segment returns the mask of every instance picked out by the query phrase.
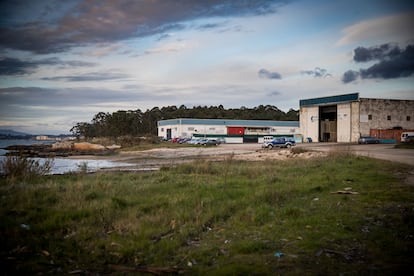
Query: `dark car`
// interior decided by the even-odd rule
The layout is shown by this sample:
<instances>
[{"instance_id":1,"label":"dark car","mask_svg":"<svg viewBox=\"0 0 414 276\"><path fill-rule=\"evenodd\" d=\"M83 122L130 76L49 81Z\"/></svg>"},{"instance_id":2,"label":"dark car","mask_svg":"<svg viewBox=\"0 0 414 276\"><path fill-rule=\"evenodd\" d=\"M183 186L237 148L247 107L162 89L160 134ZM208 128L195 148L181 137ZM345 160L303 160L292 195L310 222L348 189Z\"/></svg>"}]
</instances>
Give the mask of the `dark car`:
<instances>
[{"instance_id":1,"label":"dark car","mask_svg":"<svg viewBox=\"0 0 414 276\"><path fill-rule=\"evenodd\" d=\"M199 144L205 146L211 145L218 146L216 145L221 144L215 139L204 139L202 140L201 140Z\"/></svg>"},{"instance_id":2,"label":"dark car","mask_svg":"<svg viewBox=\"0 0 414 276\"><path fill-rule=\"evenodd\" d=\"M361 137L358 139L358 143L361 144L376 144L380 143L379 139L375 138L376 137L364 136L366 137Z\"/></svg>"}]
</instances>

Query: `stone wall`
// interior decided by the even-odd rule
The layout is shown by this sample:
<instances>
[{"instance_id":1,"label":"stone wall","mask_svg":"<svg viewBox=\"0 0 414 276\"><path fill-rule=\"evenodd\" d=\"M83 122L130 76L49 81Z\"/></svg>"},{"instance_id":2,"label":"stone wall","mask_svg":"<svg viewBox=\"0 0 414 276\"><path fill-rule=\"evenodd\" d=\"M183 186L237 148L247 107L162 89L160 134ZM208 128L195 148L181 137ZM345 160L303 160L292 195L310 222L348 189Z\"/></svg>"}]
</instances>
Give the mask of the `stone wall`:
<instances>
[{"instance_id":1,"label":"stone wall","mask_svg":"<svg viewBox=\"0 0 414 276\"><path fill-rule=\"evenodd\" d=\"M395 128L410 129L414 129L414 100L403 100L381 99L360 98L360 133L362 136L366 136L370 135L370 129L391 129Z\"/></svg>"}]
</instances>

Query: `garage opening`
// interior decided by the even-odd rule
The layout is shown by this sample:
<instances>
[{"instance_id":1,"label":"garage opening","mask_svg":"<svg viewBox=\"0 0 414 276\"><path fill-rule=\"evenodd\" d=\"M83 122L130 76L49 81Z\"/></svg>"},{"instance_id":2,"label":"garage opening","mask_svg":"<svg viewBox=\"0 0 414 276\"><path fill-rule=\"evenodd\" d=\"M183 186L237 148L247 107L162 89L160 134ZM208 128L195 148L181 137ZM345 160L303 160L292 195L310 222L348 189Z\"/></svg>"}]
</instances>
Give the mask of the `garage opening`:
<instances>
[{"instance_id":1,"label":"garage opening","mask_svg":"<svg viewBox=\"0 0 414 276\"><path fill-rule=\"evenodd\" d=\"M258 143L258 136L256 135L244 135L243 138L243 143Z\"/></svg>"},{"instance_id":2,"label":"garage opening","mask_svg":"<svg viewBox=\"0 0 414 276\"><path fill-rule=\"evenodd\" d=\"M319 109L319 119L320 117L319 126L319 141L324 142L337 142L337 105L334 105L330 106L320 106Z\"/></svg>"}]
</instances>

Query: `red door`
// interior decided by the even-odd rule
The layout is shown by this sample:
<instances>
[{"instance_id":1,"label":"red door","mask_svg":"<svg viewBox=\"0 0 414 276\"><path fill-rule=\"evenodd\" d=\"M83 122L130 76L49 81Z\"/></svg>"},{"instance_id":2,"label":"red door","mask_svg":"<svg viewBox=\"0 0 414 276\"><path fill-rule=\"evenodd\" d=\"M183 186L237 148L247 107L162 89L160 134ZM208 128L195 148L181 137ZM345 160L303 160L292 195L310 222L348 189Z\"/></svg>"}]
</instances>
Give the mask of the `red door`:
<instances>
[{"instance_id":1,"label":"red door","mask_svg":"<svg viewBox=\"0 0 414 276\"><path fill-rule=\"evenodd\" d=\"M244 127L227 127L227 134L230 135L240 135L240 136L244 135L244 129L245 131Z\"/></svg>"}]
</instances>

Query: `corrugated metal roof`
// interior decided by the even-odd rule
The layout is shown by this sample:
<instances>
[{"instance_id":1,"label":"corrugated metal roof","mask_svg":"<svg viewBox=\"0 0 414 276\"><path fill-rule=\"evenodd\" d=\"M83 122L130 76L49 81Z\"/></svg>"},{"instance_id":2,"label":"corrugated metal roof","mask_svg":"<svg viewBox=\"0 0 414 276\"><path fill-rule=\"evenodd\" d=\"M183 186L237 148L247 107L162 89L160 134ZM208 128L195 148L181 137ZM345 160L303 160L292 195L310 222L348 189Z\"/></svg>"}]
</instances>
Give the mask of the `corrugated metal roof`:
<instances>
[{"instance_id":1,"label":"corrugated metal roof","mask_svg":"<svg viewBox=\"0 0 414 276\"><path fill-rule=\"evenodd\" d=\"M228 126L259 127L263 126L268 127L299 127L299 121L281 121L259 120L241 120L219 119L197 119L181 118L177 118L179 119L174 119L158 121L158 126L173 125L185 124L186 125L221 125Z\"/></svg>"},{"instance_id":2,"label":"corrugated metal roof","mask_svg":"<svg viewBox=\"0 0 414 276\"><path fill-rule=\"evenodd\" d=\"M331 104L345 102L358 101L359 99L359 93L351 93L353 94L348 94L332 96L316 98L300 100L300 106L321 105L327 104Z\"/></svg>"}]
</instances>

